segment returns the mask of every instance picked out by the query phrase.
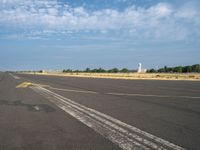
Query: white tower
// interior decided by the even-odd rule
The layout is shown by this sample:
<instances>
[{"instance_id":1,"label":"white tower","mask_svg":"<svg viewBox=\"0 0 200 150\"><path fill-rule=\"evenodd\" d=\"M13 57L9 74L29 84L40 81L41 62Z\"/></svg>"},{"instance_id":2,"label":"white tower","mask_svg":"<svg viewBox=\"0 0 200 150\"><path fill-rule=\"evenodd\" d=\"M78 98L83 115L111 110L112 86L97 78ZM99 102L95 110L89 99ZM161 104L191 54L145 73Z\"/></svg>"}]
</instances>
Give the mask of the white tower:
<instances>
[{"instance_id":1,"label":"white tower","mask_svg":"<svg viewBox=\"0 0 200 150\"><path fill-rule=\"evenodd\" d=\"M142 64L140 62L138 65L138 71L136 72L141 73L142 71Z\"/></svg>"}]
</instances>

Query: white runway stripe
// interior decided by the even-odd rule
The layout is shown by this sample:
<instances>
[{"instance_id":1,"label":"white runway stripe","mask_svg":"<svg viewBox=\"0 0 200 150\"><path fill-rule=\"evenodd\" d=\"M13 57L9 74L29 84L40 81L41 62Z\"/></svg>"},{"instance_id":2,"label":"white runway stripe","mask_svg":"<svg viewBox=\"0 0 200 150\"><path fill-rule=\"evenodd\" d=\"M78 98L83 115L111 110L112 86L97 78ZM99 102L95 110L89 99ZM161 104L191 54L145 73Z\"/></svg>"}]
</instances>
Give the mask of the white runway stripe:
<instances>
[{"instance_id":1,"label":"white runway stripe","mask_svg":"<svg viewBox=\"0 0 200 150\"><path fill-rule=\"evenodd\" d=\"M69 89L65 89L57 88L49 87L50 89L55 90L62 91L71 92L84 93L95 94L98 92L90 91L76 90Z\"/></svg>"},{"instance_id":2,"label":"white runway stripe","mask_svg":"<svg viewBox=\"0 0 200 150\"><path fill-rule=\"evenodd\" d=\"M17 76L10 73L9 73L13 78L18 80L19 79L21 78Z\"/></svg>"},{"instance_id":3,"label":"white runway stripe","mask_svg":"<svg viewBox=\"0 0 200 150\"><path fill-rule=\"evenodd\" d=\"M116 144L124 150L141 149L147 150L148 149L162 149L183 150L185 149L181 147L169 142L165 140L148 133L137 128L120 121L112 117L102 113L90 108L86 107L71 100L55 93L44 88L39 86L33 86L32 89L41 94L47 98L63 110L78 120L102 135Z\"/></svg>"},{"instance_id":4,"label":"white runway stripe","mask_svg":"<svg viewBox=\"0 0 200 150\"><path fill-rule=\"evenodd\" d=\"M196 99L200 99L200 97L188 96L177 96L163 95L154 95L144 94L130 93L106 93L110 95L123 96L132 96L147 97L152 97L167 98L183 98Z\"/></svg>"}]
</instances>

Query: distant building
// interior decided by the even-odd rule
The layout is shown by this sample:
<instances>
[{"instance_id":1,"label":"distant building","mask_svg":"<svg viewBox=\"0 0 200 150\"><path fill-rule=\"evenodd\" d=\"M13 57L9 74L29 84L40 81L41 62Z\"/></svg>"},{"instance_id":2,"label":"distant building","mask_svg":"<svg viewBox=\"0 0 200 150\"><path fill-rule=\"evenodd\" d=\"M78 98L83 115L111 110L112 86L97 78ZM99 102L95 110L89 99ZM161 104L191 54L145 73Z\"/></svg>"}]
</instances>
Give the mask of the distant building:
<instances>
[{"instance_id":1,"label":"distant building","mask_svg":"<svg viewBox=\"0 0 200 150\"><path fill-rule=\"evenodd\" d=\"M146 73L147 69L142 69L142 64L140 63L138 64L138 68L137 72L140 73Z\"/></svg>"},{"instance_id":2,"label":"distant building","mask_svg":"<svg viewBox=\"0 0 200 150\"><path fill-rule=\"evenodd\" d=\"M142 64L140 62L138 65L138 71L136 72L141 73L142 69Z\"/></svg>"}]
</instances>

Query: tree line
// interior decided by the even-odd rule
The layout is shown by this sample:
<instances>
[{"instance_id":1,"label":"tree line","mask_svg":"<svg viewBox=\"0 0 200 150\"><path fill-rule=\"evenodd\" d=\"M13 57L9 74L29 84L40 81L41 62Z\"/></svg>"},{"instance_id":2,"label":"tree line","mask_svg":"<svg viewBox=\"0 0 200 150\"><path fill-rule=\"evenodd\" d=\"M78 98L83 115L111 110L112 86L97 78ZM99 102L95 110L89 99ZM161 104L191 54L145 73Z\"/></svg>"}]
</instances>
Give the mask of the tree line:
<instances>
[{"instance_id":1,"label":"tree line","mask_svg":"<svg viewBox=\"0 0 200 150\"><path fill-rule=\"evenodd\" d=\"M155 69L151 68L153 69L149 69L148 68L147 73L200 73L200 64L193 64L195 65L186 66L182 66L170 67L164 66L163 68ZM126 68L118 69L119 68L105 69L101 68L93 69L87 68L84 70L75 70L69 69L63 70L64 73L76 73L80 72L87 73L124 73L137 72L137 70L130 70Z\"/></svg>"},{"instance_id":2,"label":"tree line","mask_svg":"<svg viewBox=\"0 0 200 150\"><path fill-rule=\"evenodd\" d=\"M119 69L117 68L107 69L109 70L101 68L95 69L86 68L85 70L70 70L72 69L63 70L64 73L69 73L78 72L93 73L124 73L133 72L133 70L130 70L126 68Z\"/></svg>"},{"instance_id":3,"label":"tree line","mask_svg":"<svg viewBox=\"0 0 200 150\"><path fill-rule=\"evenodd\" d=\"M147 70L147 72L152 73L157 73L155 72L162 73L193 73L191 72L196 73L200 73L200 64L193 64L195 65L186 66L182 66L170 67L164 66L164 67L157 70L155 69L151 69Z\"/></svg>"}]
</instances>

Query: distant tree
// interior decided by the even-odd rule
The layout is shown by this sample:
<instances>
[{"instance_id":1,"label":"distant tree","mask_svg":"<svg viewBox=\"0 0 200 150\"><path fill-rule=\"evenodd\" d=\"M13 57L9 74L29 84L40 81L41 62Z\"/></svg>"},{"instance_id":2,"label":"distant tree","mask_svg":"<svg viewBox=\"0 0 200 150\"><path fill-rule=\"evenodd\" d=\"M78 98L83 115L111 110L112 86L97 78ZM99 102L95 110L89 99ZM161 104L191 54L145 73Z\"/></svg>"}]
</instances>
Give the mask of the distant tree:
<instances>
[{"instance_id":1,"label":"distant tree","mask_svg":"<svg viewBox=\"0 0 200 150\"><path fill-rule=\"evenodd\" d=\"M126 68L124 68L119 71L125 73L129 72L130 71Z\"/></svg>"},{"instance_id":2,"label":"distant tree","mask_svg":"<svg viewBox=\"0 0 200 150\"><path fill-rule=\"evenodd\" d=\"M107 71L110 73L116 73L120 71L116 68L114 68Z\"/></svg>"},{"instance_id":3,"label":"distant tree","mask_svg":"<svg viewBox=\"0 0 200 150\"><path fill-rule=\"evenodd\" d=\"M182 72L184 73L188 72L187 71L188 66L183 66L182 68Z\"/></svg>"},{"instance_id":4,"label":"distant tree","mask_svg":"<svg viewBox=\"0 0 200 150\"><path fill-rule=\"evenodd\" d=\"M165 69L163 68L161 68L157 70L159 71L157 72L161 73L165 72Z\"/></svg>"},{"instance_id":5,"label":"distant tree","mask_svg":"<svg viewBox=\"0 0 200 150\"><path fill-rule=\"evenodd\" d=\"M192 72L192 66L187 66L186 71L187 72Z\"/></svg>"},{"instance_id":6,"label":"distant tree","mask_svg":"<svg viewBox=\"0 0 200 150\"><path fill-rule=\"evenodd\" d=\"M64 68L63 72L65 73L74 72L70 69L67 69L66 71Z\"/></svg>"},{"instance_id":7,"label":"distant tree","mask_svg":"<svg viewBox=\"0 0 200 150\"><path fill-rule=\"evenodd\" d=\"M95 73L96 71L97 73L97 69L92 69L91 72Z\"/></svg>"},{"instance_id":8,"label":"distant tree","mask_svg":"<svg viewBox=\"0 0 200 150\"><path fill-rule=\"evenodd\" d=\"M192 72L196 72L200 73L200 64L196 64L192 66Z\"/></svg>"},{"instance_id":9,"label":"distant tree","mask_svg":"<svg viewBox=\"0 0 200 150\"><path fill-rule=\"evenodd\" d=\"M170 73L168 72L173 72L173 68L169 67L167 67L167 72Z\"/></svg>"},{"instance_id":10,"label":"distant tree","mask_svg":"<svg viewBox=\"0 0 200 150\"><path fill-rule=\"evenodd\" d=\"M182 73L182 66L178 66L174 68L173 71L173 72Z\"/></svg>"},{"instance_id":11,"label":"distant tree","mask_svg":"<svg viewBox=\"0 0 200 150\"><path fill-rule=\"evenodd\" d=\"M164 72L168 72L168 70L167 66L164 66Z\"/></svg>"},{"instance_id":12,"label":"distant tree","mask_svg":"<svg viewBox=\"0 0 200 150\"><path fill-rule=\"evenodd\" d=\"M78 70L74 70L73 72L77 73L82 71Z\"/></svg>"},{"instance_id":13,"label":"distant tree","mask_svg":"<svg viewBox=\"0 0 200 150\"><path fill-rule=\"evenodd\" d=\"M151 70L147 70L147 72L152 73L156 73L156 70L154 69L149 69Z\"/></svg>"},{"instance_id":14,"label":"distant tree","mask_svg":"<svg viewBox=\"0 0 200 150\"><path fill-rule=\"evenodd\" d=\"M85 72L90 72L91 71L90 68L86 68Z\"/></svg>"},{"instance_id":15,"label":"distant tree","mask_svg":"<svg viewBox=\"0 0 200 150\"><path fill-rule=\"evenodd\" d=\"M97 72L102 73L106 72L107 71L101 68L100 67L97 71Z\"/></svg>"}]
</instances>

